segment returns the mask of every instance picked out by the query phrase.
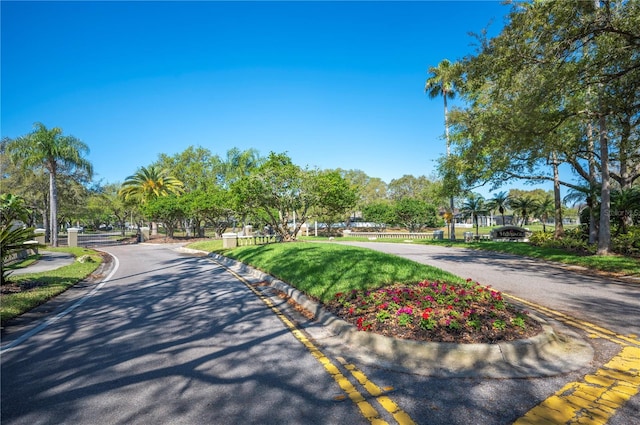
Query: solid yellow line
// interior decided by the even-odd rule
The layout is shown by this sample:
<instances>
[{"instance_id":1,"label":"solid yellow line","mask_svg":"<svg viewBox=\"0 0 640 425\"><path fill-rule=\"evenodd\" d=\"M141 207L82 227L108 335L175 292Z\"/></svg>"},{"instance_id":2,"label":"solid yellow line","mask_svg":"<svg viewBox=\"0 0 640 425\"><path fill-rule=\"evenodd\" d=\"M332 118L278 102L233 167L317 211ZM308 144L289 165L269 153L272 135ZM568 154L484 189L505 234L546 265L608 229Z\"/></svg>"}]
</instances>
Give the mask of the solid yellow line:
<instances>
[{"instance_id":1,"label":"solid yellow line","mask_svg":"<svg viewBox=\"0 0 640 425\"><path fill-rule=\"evenodd\" d=\"M310 352L323 366L325 369L333 378L339 386L359 409L364 417L371 422L372 425L388 425L387 422L380 418L379 412L374 408L345 376L340 371L307 337L304 333L297 328L295 324L282 313L269 298L253 287L247 280L219 262L212 260L230 272L233 276L244 284L268 306L285 325L289 328L292 333Z\"/></svg>"},{"instance_id":2,"label":"solid yellow line","mask_svg":"<svg viewBox=\"0 0 640 425\"><path fill-rule=\"evenodd\" d=\"M385 410L389 412L400 425L415 425L415 423L408 414L400 409L395 402L394 402L388 397L383 395L383 391L375 383L371 382L365 374L358 369L357 369L355 365L346 363L343 359L338 358L338 360L356 379L371 395L375 397Z\"/></svg>"},{"instance_id":3,"label":"solid yellow line","mask_svg":"<svg viewBox=\"0 0 640 425\"><path fill-rule=\"evenodd\" d=\"M595 324L571 317L565 314L508 294L503 295L550 316L566 324L592 333L593 336L609 340L622 346L621 352L593 374L585 376L583 382L570 382L553 395L536 406L515 422L514 425L537 425L578 424L604 425L624 403L640 391L640 340L619 334Z\"/></svg>"},{"instance_id":4,"label":"solid yellow line","mask_svg":"<svg viewBox=\"0 0 640 425\"><path fill-rule=\"evenodd\" d=\"M640 341L639 339L619 334L595 324L571 317L565 314L555 310L533 303L512 295L503 293L503 296L513 299L534 309L550 315L567 324L574 327L591 332L604 339L606 339L621 345L640 345Z\"/></svg>"},{"instance_id":5,"label":"solid yellow line","mask_svg":"<svg viewBox=\"0 0 640 425\"><path fill-rule=\"evenodd\" d=\"M514 425L574 424L583 424L604 425L624 403L637 394L640 390L640 347L625 346L620 353L592 375L585 376L584 381L569 383L553 395L532 409L514 423Z\"/></svg>"}]
</instances>

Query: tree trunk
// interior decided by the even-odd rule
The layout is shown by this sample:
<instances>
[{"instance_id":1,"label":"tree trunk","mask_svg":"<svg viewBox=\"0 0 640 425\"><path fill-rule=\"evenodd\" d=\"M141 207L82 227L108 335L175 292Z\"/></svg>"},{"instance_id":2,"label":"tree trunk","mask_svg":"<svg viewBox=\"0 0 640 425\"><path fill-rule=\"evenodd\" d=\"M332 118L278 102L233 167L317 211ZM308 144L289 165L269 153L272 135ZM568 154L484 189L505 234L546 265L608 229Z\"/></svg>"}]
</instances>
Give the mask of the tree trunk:
<instances>
[{"instance_id":1,"label":"tree trunk","mask_svg":"<svg viewBox=\"0 0 640 425\"><path fill-rule=\"evenodd\" d=\"M593 126L591 120L590 120L587 127L588 149L589 182L589 188L590 192L587 196L587 202L589 209L590 218L589 223L589 244L596 244L598 237L598 226L596 222L596 217L594 209L596 202L593 196L597 183L597 169L595 159L595 146L593 132Z\"/></svg>"},{"instance_id":2,"label":"tree trunk","mask_svg":"<svg viewBox=\"0 0 640 425\"><path fill-rule=\"evenodd\" d=\"M597 251L597 255L608 255L610 252L611 232L610 227L610 186L609 163L609 157L608 140L606 132L606 118L602 112L599 118L599 128L601 171L601 179L602 183L599 227Z\"/></svg>"},{"instance_id":3,"label":"tree trunk","mask_svg":"<svg viewBox=\"0 0 640 425\"><path fill-rule=\"evenodd\" d=\"M553 160L552 164L553 168L554 184L554 216L555 226L554 239L559 239L564 236L564 232L562 210L562 204L560 190L560 182L559 175L557 154L554 151L553 156Z\"/></svg>"},{"instance_id":4,"label":"tree trunk","mask_svg":"<svg viewBox=\"0 0 640 425\"><path fill-rule=\"evenodd\" d=\"M51 243L53 247L58 247L57 217L57 199L58 201L57 193L56 176L54 170L49 170L50 202L50 223L49 223L51 230Z\"/></svg>"},{"instance_id":5,"label":"tree trunk","mask_svg":"<svg viewBox=\"0 0 640 425\"><path fill-rule=\"evenodd\" d=\"M450 154L450 144L449 135L448 116L447 97L447 93L443 91L444 107L445 133L446 145L446 150L447 158ZM451 223L450 236L450 240L456 240L455 231L455 219L454 204L454 200L453 196L450 196L450 207L452 216Z\"/></svg>"},{"instance_id":6,"label":"tree trunk","mask_svg":"<svg viewBox=\"0 0 640 425\"><path fill-rule=\"evenodd\" d=\"M43 221L43 227L45 230L45 242L47 243L51 243L51 229L49 223L49 216L48 212L45 207L41 212Z\"/></svg>"},{"instance_id":7,"label":"tree trunk","mask_svg":"<svg viewBox=\"0 0 640 425\"><path fill-rule=\"evenodd\" d=\"M450 240L454 241L456 240L455 231L455 218L454 205L454 201L453 197L450 197L450 207L452 216L451 217L451 225L450 236Z\"/></svg>"}]
</instances>

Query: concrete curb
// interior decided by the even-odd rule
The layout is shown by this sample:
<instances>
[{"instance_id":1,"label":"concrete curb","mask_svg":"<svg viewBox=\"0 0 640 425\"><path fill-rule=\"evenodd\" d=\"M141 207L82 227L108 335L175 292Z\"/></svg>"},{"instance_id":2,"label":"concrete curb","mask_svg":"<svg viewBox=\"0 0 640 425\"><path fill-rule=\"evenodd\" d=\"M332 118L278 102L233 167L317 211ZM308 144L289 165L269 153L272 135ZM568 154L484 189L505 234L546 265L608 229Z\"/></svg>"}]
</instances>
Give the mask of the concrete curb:
<instances>
[{"instance_id":1,"label":"concrete curb","mask_svg":"<svg viewBox=\"0 0 640 425\"><path fill-rule=\"evenodd\" d=\"M558 323L553 323L557 330L548 322L540 318L544 331L540 334L529 339L493 344L464 344L424 342L395 338L367 332L358 331L356 327L327 311L318 303L310 299L303 293L272 276L232 259L215 254L209 254L212 258L239 274L252 277L258 281L266 281L273 288L284 293L301 306L315 315L317 323L303 327L322 347L343 356L346 348L349 356L354 357L368 364L389 369L430 376L453 377L518 378L552 376L580 369L593 359L594 352L592 347L575 333Z\"/></svg>"}]
</instances>

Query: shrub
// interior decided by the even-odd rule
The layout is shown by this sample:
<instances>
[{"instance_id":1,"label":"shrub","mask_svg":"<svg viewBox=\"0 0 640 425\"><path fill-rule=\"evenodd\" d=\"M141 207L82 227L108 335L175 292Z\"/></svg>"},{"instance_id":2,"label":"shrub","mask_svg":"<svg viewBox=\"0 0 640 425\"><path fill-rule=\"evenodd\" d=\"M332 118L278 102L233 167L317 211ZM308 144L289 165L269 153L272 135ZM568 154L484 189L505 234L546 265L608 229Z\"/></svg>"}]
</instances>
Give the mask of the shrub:
<instances>
[{"instance_id":1,"label":"shrub","mask_svg":"<svg viewBox=\"0 0 640 425\"><path fill-rule=\"evenodd\" d=\"M618 235L612 238L612 250L619 254L629 256L640 256L640 226L633 227L630 227L626 233Z\"/></svg>"},{"instance_id":2,"label":"shrub","mask_svg":"<svg viewBox=\"0 0 640 425\"><path fill-rule=\"evenodd\" d=\"M595 246L588 245L588 240L582 229L578 228L574 229L568 229L565 233L564 237L560 239L554 239L552 233L534 232L530 238L530 242L534 245L546 248L557 248L578 253L591 254L595 253Z\"/></svg>"},{"instance_id":3,"label":"shrub","mask_svg":"<svg viewBox=\"0 0 640 425\"><path fill-rule=\"evenodd\" d=\"M553 240L553 233L542 232L540 231L535 231L537 232L533 232L533 233L529 239L531 244L535 245L536 246L546 246L546 244Z\"/></svg>"}]
</instances>

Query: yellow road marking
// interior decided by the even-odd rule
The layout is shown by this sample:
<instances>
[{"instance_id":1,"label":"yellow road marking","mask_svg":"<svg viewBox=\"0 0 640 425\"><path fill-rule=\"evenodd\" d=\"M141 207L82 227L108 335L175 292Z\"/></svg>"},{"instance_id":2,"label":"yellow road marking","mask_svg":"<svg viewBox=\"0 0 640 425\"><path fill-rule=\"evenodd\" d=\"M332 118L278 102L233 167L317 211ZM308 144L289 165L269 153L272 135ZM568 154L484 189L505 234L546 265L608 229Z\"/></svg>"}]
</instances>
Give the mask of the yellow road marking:
<instances>
[{"instance_id":1,"label":"yellow road marking","mask_svg":"<svg viewBox=\"0 0 640 425\"><path fill-rule=\"evenodd\" d=\"M579 424L604 425L624 403L640 391L640 341L633 335L625 336L588 322L573 318L565 314L507 294L502 294L508 297L541 312L549 315L566 324L589 332L591 338L602 338L623 346L621 352L593 374L585 376L583 382L572 382L567 384L553 395L536 406L516 421L513 425L534 425Z\"/></svg>"},{"instance_id":2,"label":"yellow road marking","mask_svg":"<svg viewBox=\"0 0 640 425\"><path fill-rule=\"evenodd\" d=\"M368 379L366 375L358 369L357 369L355 365L346 363L345 359L338 358L337 360L342 364L371 395L375 397L385 410L389 412L400 425L415 425L415 423L407 413L403 411L388 397L384 395L384 391L379 387ZM385 390L389 391L394 388L387 387Z\"/></svg>"},{"instance_id":3,"label":"yellow road marking","mask_svg":"<svg viewBox=\"0 0 640 425\"><path fill-rule=\"evenodd\" d=\"M381 418L379 413L365 398L349 380L342 374L337 366L314 345L300 329L280 311L270 299L255 288L245 279L226 266L214 260L212 260L230 272L233 276L244 284L269 307L280 320L288 327L291 332L308 350L333 378L339 386L359 409L364 417L373 425L384 425L388 423ZM394 419L401 425L416 425L407 413L398 408L396 404L387 397L382 395L381 389L367 379L362 372L358 371L358 376L356 378L371 395L375 396L383 407L393 415ZM377 394L372 393L371 391L377 392Z\"/></svg>"},{"instance_id":4,"label":"yellow road marking","mask_svg":"<svg viewBox=\"0 0 640 425\"><path fill-rule=\"evenodd\" d=\"M535 407L514 423L514 425L589 424L598 425L604 425L624 403L640 391L640 347L625 346L621 352L593 374L585 376L584 381L570 383Z\"/></svg>"},{"instance_id":5,"label":"yellow road marking","mask_svg":"<svg viewBox=\"0 0 640 425\"><path fill-rule=\"evenodd\" d=\"M510 298L522 304L530 306L534 309L547 314L571 326L590 332L594 336L606 339L621 345L640 345L640 341L633 335L625 336L591 323L571 317L565 314L543 306L533 303L512 295L503 293L503 296Z\"/></svg>"}]
</instances>

